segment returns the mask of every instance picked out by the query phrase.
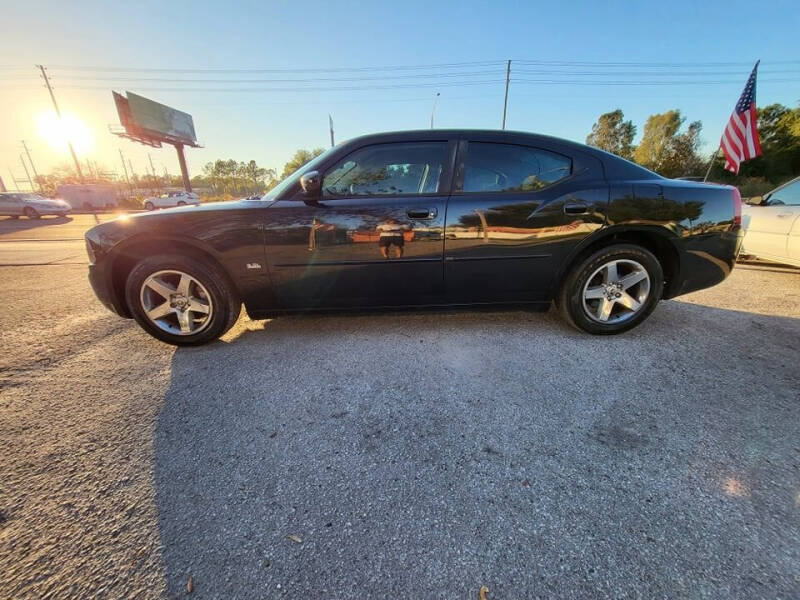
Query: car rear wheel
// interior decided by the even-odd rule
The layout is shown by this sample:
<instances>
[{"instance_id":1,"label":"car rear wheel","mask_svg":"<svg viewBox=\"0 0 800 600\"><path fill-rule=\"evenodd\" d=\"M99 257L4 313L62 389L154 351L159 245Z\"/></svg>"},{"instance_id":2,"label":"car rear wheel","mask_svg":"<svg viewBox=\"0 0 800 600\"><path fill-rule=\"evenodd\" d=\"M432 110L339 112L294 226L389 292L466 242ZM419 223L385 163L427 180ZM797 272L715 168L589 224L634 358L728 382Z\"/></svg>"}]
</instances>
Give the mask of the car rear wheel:
<instances>
[{"instance_id":1,"label":"car rear wheel","mask_svg":"<svg viewBox=\"0 0 800 600\"><path fill-rule=\"evenodd\" d=\"M145 210L150 211L154 210L154 205L152 202L148 201L149 202L146 202L144 206Z\"/></svg>"},{"instance_id":2,"label":"car rear wheel","mask_svg":"<svg viewBox=\"0 0 800 600\"><path fill-rule=\"evenodd\" d=\"M178 201L177 204L177 206L186 206L186 202L184 201Z\"/></svg>"},{"instance_id":3,"label":"car rear wheel","mask_svg":"<svg viewBox=\"0 0 800 600\"><path fill-rule=\"evenodd\" d=\"M136 321L150 334L160 340L173 345L199 345L218 338L229 330L239 316L241 301L225 273L217 266L193 257L178 255L167 255L143 259L131 272L126 283L126 300Z\"/></svg>"},{"instance_id":4,"label":"car rear wheel","mask_svg":"<svg viewBox=\"0 0 800 600\"><path fill-rule=\"evenodd\" d=\"M629 330L643 322L653 311L661 298L663 290L663 270L657 258L646 249L635 245L619 244L603 248L579 261L565 278L555 302L565 320L577 328L592 334L616 334Z\"/></svg>"},{"instance_id":5,"label":"car rear wheel","mask_svg":"<svg viewBox=\"0 0 800 600\"><path fill-rule=\"evenodd\" d=\"M39 212L35 209L31 207L25 207L23 212L26 217L30 219L39 219L41 216Z\"/></svg>"}]
</instances>

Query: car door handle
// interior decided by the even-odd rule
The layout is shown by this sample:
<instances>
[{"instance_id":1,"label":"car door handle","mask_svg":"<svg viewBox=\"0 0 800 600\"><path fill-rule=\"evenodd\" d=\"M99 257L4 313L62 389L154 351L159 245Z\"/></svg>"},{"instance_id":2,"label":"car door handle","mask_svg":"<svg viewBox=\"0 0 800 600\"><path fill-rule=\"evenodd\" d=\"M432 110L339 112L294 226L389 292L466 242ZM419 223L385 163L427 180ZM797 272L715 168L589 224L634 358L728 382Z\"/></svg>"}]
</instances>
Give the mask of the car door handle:
<instances>
[{"instance_id":1,"label":"car door handle","mask_svg":"<svg viewBox=\"0 0 800 600\"><path fill-rule=\"evenodd\" d=\"M582 214L587 213L589 208L587 204L582 202L568 202L564 204L563 212L567 214Z\"/></svg>"},{"instance_id":2,"label":"car door handle","mask_svg":"<svg viewBox=\"0 0 800 600\"><path fill-rule=\"evenodd\" d=\"M793 216L793 214L791 213L784 213L780 214L775 215L779 218L788 218Z\"/></svg>"},{"instance_id":3,"label":"car door handle","mask_svg":"<svg viewBox=\"0 0 800 600\"><path fill-rule=\"evenodd\" d=\"M423 219L434 219L437 215L437 208L415 208L407 210L407 215L409 218L418 220Z\"/></svg>"}]
</instances>

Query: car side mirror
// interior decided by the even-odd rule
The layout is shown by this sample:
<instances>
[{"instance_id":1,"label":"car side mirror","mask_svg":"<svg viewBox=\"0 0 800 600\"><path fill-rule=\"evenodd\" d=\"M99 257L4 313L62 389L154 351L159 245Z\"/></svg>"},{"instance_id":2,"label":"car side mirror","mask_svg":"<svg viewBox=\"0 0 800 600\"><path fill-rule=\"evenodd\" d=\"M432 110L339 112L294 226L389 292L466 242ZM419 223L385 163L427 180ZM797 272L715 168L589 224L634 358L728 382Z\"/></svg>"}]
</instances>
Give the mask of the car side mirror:
<instances>
[{"instance_id":1,"label":"car side mirror","mask_svg":"<svg viewBox=\"0 0 800 600\"><path fill-rule=\"evenodd\" d=\"M319 197L321 188L321 176L319 172L314 169L303 174L300 179L300 184L305 196L310 199L316 199Z\"/></svg>"},{"instance_id":2,"label":"car side mirror","mask_svg":"<svg viewBox=\"0 0 800 600\"><path fill-rule=\"evenodd\" d=\"M753 196L749 198L748 198L746 202L749 205L758 206L756 205L761 205L764 201L764 197L762 196Z\"/></svg>"}]
</instances>

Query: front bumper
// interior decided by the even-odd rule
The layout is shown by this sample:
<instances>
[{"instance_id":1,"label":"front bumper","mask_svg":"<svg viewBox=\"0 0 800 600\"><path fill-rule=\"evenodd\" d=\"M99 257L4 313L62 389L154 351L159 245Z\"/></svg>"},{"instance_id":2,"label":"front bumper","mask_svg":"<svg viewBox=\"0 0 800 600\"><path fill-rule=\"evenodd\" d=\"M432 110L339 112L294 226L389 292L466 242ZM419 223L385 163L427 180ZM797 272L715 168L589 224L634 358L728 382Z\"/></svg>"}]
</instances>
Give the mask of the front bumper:
<instances>
[{"instance_id":1,"label":"front bumper","mask_svg":"<svg viewBox=\"0 0 800 600\"><path fill-rule=\"evenodd\" d=\"M115 292L112 279L102 264L90 264L88 276L90 284L97 297L100 301L107 309L116 314L123 317L130 318L131 316L126 306L123 305Z\"/></svg>"}]
</instances>

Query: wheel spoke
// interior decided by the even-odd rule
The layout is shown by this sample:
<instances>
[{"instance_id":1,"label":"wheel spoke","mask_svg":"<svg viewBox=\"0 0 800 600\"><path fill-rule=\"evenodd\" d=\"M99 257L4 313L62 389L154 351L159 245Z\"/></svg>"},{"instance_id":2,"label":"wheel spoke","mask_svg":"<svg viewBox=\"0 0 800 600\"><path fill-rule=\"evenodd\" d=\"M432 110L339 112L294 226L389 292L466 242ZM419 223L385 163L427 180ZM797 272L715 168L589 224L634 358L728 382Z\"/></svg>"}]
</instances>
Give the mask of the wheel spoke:
<instances>
[{"instance_id":1,"label":"wheel spoke","mask_svg":"<svg viewBox=\"0 0 800 600\"><path fill-rule=\"evenodd\" d=\"M191 277L185 274L182 274L179 282L177 288L177 292L187 297L190 297L189 291L190 285L192 280Z\"/></svg>"},{"instance_id":2,"label":"wheel spoke","mask_svg":"<svg viewBox=\"0 0 800 600\"><path fill-rule=\"evenodd\" d=\"M161 318L169 314L173 311L172 307L170 305L169 301L166 301L152 309L147 312L148 317L153 320Z\"/></svg>"},{"instance_id":3,"label":"wheel spoke","mask_svg":"<svg viewBox=\"0 0 800 600\"><path fill-rule=\"evenodd\" d=\"M620 279L618 283L621 285L623 290L626 290L634 285L647 278L647 273L644 271L636 271L627 275Z\"/></svg>"},{"instance_id":4,"label":"wheel spoke","mask_svg":"<svg viewBox=\"0 0 800 600\"><path fill-rule=\"evenodd\" d=\"M602 321L607 321L611 314L611 311L613 307L614 301L603 298L598 307L597 314L597 318Z\"/></svg>"},{"instance_id":5,"label":"wheel spoke","mask_svg":"<svg viewBox=\"0 0 800 600\"><path fill-rule=\"evenodd\" d=\"M154 277L150 277L145 283L146 286L161 296L166 300L170 300L170 295L175 293L177 291L167 284L159 280Z\"/></svg>"},{"instance_id":6,"label":"wheel spoke","mask_svg":"<svg viewBox=\"0 0 800 600\"><path fill-rule=\"evenodd\" d=\"M601 286L594 286L596 287L587 288L584 296L587 300L596 299L602 299L605 295L605 288Z\"/></svg>"},{"instance_id":7,"label":"wheel spoke","mask_svg":"<svg viewBox=\"0 0 800 600\"><path fill-rule=\"evenodd\" d=\"M613 283L618 282L619 278L616 261L611 263L607 264L604 271L604 283Z\"/></svg>"},{"instance_id":8,"label":"wheel spoke","mask_svg":"<svg viewBox=\"0 0 800 600\"><path fill-rule=\"evenodd\" d=\"M188 307L188 311L199 313L207 314L210 312L210 308L208 304L199 300L195 298L191 298L189 302Z\"/></svg>"},{"instance_id":9,"label":"wheel spoke","mask_svg":"<svg viewBox=\"0 0 800 600\"><path fill-rule=\"evenodd\" d=\"M189 310L185 310L183 311L177 311L177 315L180 328L182 333L190 333L192 329L192 322Z\"/></svg>"},{"instance_id":10,"label":"wheel spoke","mask_svg":"<svg viewBox=\"0 0 800 600\"><path fill-rule=\"evenodd\" d=\"M615 300L619 303L633 312L637 311L641 307L641 303L625 292L622 292L621 296Z\"/></svg>"}]
</instances>

